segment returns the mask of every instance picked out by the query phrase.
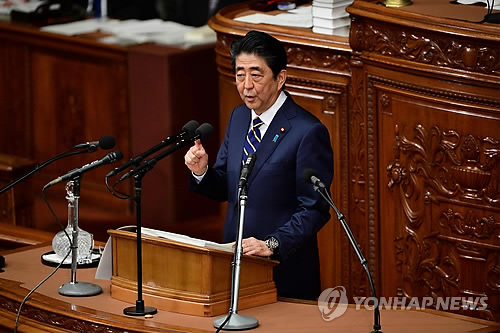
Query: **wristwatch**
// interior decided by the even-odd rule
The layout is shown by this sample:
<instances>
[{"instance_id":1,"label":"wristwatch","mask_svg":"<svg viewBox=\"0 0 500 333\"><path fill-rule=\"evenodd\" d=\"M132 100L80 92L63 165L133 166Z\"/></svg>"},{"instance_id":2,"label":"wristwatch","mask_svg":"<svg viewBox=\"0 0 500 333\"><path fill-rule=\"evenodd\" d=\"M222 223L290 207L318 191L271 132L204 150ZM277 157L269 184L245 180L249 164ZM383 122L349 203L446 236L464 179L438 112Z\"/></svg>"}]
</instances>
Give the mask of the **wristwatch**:
<instances>
[{"instance_id":1,"label":"wristwatch","mask_svg":"<svg viewBox=\"0 0 500 333\"><path fill-rule=\"evenodd\" d=\"M272 236L265 239L266 246L273 252L273 255L277 255L279 252L279 246L280 244L278 239Z\"/></svg>"}]
</instances>

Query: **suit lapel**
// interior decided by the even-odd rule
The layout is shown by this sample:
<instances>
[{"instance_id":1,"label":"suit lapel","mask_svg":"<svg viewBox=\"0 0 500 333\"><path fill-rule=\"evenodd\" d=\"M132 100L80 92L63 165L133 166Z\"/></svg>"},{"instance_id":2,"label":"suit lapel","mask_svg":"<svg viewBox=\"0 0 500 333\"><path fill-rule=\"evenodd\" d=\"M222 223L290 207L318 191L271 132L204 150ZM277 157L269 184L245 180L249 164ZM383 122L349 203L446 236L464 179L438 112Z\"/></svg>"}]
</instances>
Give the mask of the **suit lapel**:
<instances>
[{"instance_id":1,"label":"suit lapel","mask_svg":"<svg viewBox=\"0 0 500 333\"><path fill-rule=\"evenodd\" d=\"M293 102L289 96L286 101L278 111L273 119L260 143L256 153L257 157L255 165L249 179L249 186L262 167L286 135L291 130L292 126L289 119L295 116L295 113L290 106ZM281 129L284 129L283 133Z\"/></svg>"},{"instance_id":2,"label":"suit lapel","mask_svg":"<svg viewBox=\"0 0 500 333\"><path fill-rule=\"evenodd\" d=\"M228 164L228 170L240 170L242 166L242 161L244 142L245 141L248 129L250 125L251 112L247 107L242 107L242 109L236 111L237 113L234 118L234 124L232 124L231 129L232 134L231 134L229 150L228 155L229 155Z\"/></svg>"}]
</instances>

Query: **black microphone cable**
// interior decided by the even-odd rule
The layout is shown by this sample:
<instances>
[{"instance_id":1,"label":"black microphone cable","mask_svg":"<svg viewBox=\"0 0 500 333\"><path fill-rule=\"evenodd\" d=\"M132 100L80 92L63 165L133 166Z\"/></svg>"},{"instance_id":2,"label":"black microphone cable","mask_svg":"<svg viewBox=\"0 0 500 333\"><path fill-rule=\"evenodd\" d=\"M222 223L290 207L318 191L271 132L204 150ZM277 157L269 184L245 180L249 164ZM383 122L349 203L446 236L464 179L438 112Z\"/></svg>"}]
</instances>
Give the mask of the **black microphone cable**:
<instances>
[{"instance_id":1,"label":"black microphone cable","mask_svg":"<svg viewBox=\"0 0 500 333\"><path fill-rule=\"evenodd\" d=\"M129 199L133 196L131 196L116 189L117 184L120 183L120 180L114 181L116 182L112 185L114 186L110 186L108 181L109 177L107 175L105 178L105 184L108 190L112 195L121 200Z\"/></svg>"},{"instance_id":2,"label":"black microphone cable","mask_svg":"<svg viewBox=\"0 0 500 333\"><path fill-rule=\"evenodd\" d=\"M45 187L42 191L42 197L56 221L59 225L68 239L70 246L68 251L65 256L49 275L48 275L33 288L29 292L24 298L20 304L17 313L13 333L17 333L17 329L19 320L23 306L30 296L44 283L57 272L64 262L67 259L73 248L73 243L71 238L66 231L66 229L60 221L51 206L45 194Z\"/></svg>"}]
</instances>

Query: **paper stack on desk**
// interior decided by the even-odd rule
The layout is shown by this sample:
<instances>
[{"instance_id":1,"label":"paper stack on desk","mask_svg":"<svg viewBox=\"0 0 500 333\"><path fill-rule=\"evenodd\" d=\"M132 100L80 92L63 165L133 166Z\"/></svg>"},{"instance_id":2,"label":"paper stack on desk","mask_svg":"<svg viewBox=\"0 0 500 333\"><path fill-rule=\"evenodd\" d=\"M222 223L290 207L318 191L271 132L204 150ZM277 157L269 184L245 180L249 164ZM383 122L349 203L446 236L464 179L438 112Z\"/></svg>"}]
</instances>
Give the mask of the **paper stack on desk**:
<instances>
[{"instance_id":1,"label":"paper stack on desk","mask_svg":"<svg viewBox=\"0 0 500 333\"><path fill-rule=\"evenodd\" d=\"M284 12L277 15L274 15L259 13L252 14L238 17L233 20L237 21L255 24L268 24L273 25L294 27L305 28L311 28L313 24L312 23L312 19L311 6L307 5L308 6L301 6L295 9L289 10Z\"/></svg>"},{"instance_id":2,"label":"paper stack on desk","mask_svg":"<svg viewBox=\"0 0 500 333\"><path fill-rule=\"evenodd\" d=\"M351 4L354 0L313 0L312 6L313 24L312 32L332 35L349 36L350 20L349 14L346 12L345 8Z\"/></svg>"},{"instance_id":3,"label":"paper stack on desk","mask_svg":"<svg viewBox=\"0 0 500 333\"><path fill-rule=\"evenodd\" d=\"M40 29L43 31L73 36L100 31L109 35L98 40L104 43L124 45L129 45L145 43L151 43L164 44L187 48L196 45L216 42L216 33L207 26L197 28L170 21L164 21L160 19L142 20L138 20L132 19L128 20L102 19L96 18L62 24L45 26Z\"/></svg>"}]
</instances>

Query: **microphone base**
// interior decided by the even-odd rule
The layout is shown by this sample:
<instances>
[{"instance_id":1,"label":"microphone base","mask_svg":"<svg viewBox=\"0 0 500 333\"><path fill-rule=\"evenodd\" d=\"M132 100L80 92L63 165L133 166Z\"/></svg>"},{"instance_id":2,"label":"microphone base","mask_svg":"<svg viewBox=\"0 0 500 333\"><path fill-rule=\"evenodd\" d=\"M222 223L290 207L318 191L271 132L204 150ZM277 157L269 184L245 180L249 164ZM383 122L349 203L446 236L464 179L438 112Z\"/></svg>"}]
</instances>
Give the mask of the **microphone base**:
<instances>
[{"instance_id":1,"label":"microphone base","mask_svg":"<svg viewBox=\"0 0 500 333\"><path fill-rule=\"evenodd\" d=\"M129 307L124 309L123 312L125 315L134 316L138 316L153 315L157 313L157 309L153 307L149 306L145 306L142 304L143 305L132 306L134 307Z\"/></svg>"},{"instance_id":2,"label":"microphone base","mask_svg":"<svg viewBox=\"0 0 500 333\"><path fill-rule=\"evenodd\" d=\"M258 327L259 322L256 318L249 316L240 315L236 313L232 313L230 318L228 322L222 327L222 330L245 330L252 329ZM229 314L228 315L218 318L213 323L214 327L218 329L224 322Z\"/></svg>"},{"instance_id":3,"label":"microphone base","mask_svg":"<svg viewBox=\"0 0 500 333\"><path fill-rule=\"evenodd\" d=\"M85 282L69 282L62 285L59 289L59 294L64 296L77 297L94 296L102 293L102 288L99 286L91 283Z\"/></svg>"}]
</instances>

